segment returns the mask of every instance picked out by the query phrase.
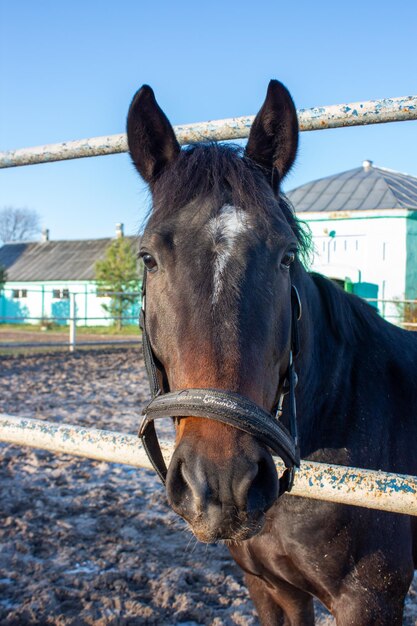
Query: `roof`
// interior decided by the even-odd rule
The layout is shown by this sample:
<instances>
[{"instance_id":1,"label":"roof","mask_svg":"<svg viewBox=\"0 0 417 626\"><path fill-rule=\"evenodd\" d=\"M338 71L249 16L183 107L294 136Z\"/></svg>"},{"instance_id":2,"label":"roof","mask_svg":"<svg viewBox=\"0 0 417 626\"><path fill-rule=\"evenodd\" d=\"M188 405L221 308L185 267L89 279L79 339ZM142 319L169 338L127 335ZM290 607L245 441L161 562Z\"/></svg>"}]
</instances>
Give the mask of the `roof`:
<instances>
[{"instance_id":1,"label":"roof","mask_svg":"<svg viewBox=\"0 0 417 626\"><path fill-rule=\"evenodd\" d=\"M96 261L103 258L108 247L115 239L109 238L102 239L80 240L65 240L23 243L9 243L0 248L0 266L7 268L7 281L36 281L69 280L95 280L95 265ZM126 239L132 240L132 244L136 241L136 237L126 237Z\"/></svg>"},{"instance_id":2,"label":"roof","mask_svg":"<svg viewBox=\"0 0 417 626\"><path fill-rule=\"evenodd\" d=\"M294 207L296 212L329 212L362 210L403 209L417 210L417 178L412 176L387 169L373 166L372 161L364 161L362 167L357 168L313 181L289 191L287 195Z\"/></svg>"}]
</instances>

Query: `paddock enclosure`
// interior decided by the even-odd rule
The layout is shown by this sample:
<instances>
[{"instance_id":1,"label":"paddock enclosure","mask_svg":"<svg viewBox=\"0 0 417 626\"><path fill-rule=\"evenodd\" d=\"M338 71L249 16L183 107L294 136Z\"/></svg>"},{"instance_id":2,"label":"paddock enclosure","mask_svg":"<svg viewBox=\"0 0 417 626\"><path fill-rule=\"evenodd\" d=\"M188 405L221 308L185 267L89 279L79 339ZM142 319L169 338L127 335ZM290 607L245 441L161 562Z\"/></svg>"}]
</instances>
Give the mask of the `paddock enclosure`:
<instances>
[{"instance_id":1,"label":"paddock enclosure","mask_svg":"<svg viewBox=\"0 0 417 626\"><path fill-rule=\"evenodd\" d=\"M123 533L125 526L118 527L117 514L135 519L135 506L131 506L138 496L134 492L145 494L149 500L136 501L136 507L146 506L140 513L146 529L158 527L158 524L181 525L162 503L162 490L156 488L156 478L145 470L142 475L127 466L149 467L135 434L141 406L148 398L144 370L137 371L141 386L141 398L131 408L130 422L131 432L126 432L127 422L118 416L115 406L112 415L117 417L106 424L106 401L100 402L101 395L105 396L107 370L95 371L100 383L85 394L65 400L79 407L91 403L95 405L92 419L85 421L82 412L55 409L41 402L34 410L30 402L37 393L31 384L31 370L35 379L36 366L30 365L30 357L20 359L3 358L1 376L5 381L6 400L0 408L0 441L48 450L50 452L33 452L26 449L16 454L16 449L4 447L5 505L1 508L8 513L1 541L8 540L8 531L18 532L31 528L31 507L35 517L48 499L48 489L52 487L55 463L60 463L50 452L65 452L94 459L105 464L64 457L65 463L75 468L75 479L88 479L82 495L77 492L74 518L88 506L88 495L96 494L97 500L90 505L101 512L100 503L107 512L110 536L116 528L108 556L95 556L94 565L84 564L77 554L77 536L89 543L97 529L100 519L93 521L91 516L74 528L71 520L61 534L53 534L63 518L59 514L61 496L71 509L73 481L60 470L55 474L59 496L54 497L54 517L41 512L40 517L45 522L28 531L32 536L30 550L20 536L8 547L6 568L0 564L0 589L6 589L18 582L19 573L30 562L29 572L43 571L40 562L61 560L61 543L71 555L62 570L47 575L38 605L31 600L26 612L16 599L0 601L0 619L5 624L34 623L35 615L56 615L50 623L173 623L166 620L163 611L176 615L176 624L256 624L252 608L246 608L247 597L237 569L225 554L220 557L223 582L215 576L209 581L211 552L215 548L198 546L194 549L199 559L201 554L201 571L193 567L188 575L187 552L181 555L186 560L177 567L177 552L182 552L180 543L176 545L175 560L172 553L166 561L172 568L166 578L179 588L177 598L181 597L183 582L186 590L194 584L203 591L209 586L224 585L223 604L228 610L221 619L213 612L210 615L203 613L210 602L206 597L203 604L195 598L192 611L185 591L183 606L178 605L168 590L161 600L162 613L147 613L149 593L164 594L162 580L156 574L158 559L163 549L157 539L151 569L155 574L153 591L147 582L137 579L135 564L148 539L152 545L152 532L138 532L136 521L126 526L133 529ZM293 494L417 515L417 478L304 462L296 473ZM404 97L299 110L300 131L322 129L417 119L417 96ZM125 135L115 135L0 153L0 168L12 167L128 151ZM174 127L180 143L247 138L253 116ZM66 588L66 576L70 570L82 586L85 579L87 588L122 590L115 605L98 606L93 597L82 622L71 621L76 619L77 594L74 597ZM64 360L57 373L53 369L58 363L51 356L45 367L62 381L50 396L63 398L65 393L64 373L71 379L72 371L64 367ZM120 579L112 576L112 559L125 558L124 552L131 550L127 558L132 579L117 582ZM55 608L68 602L68 615L58 618L51 604L48 604L48 585L64 590L62 596L55 596ZM142 606L129 609L123 604L135 588L131 603L142 583L145 589ZM415 590L411 590L406 610L406 624L415 624ZM23 366L28 386L26 393L13 372ZM109 367L122 391L124 385L123 369L117 374L117 362ZM51 545L44 547L43 538L49 536L55 542L56 554L51 553ZM89 471L84 464L94 468L94 488L89 489ZM110 498L102 494L109 490L117 504L108 510L107 504ZM59 427L40 422L46 418L59 423ZM334 623L323 614L321 625ZM10 401L11 390L19 389L13 402ZM211 605L219 603L216 594L211 596ZM116 476L123 477L121 494ZM75 355L60 356L63 359L85 357ZM92 375L94 370L94 359L89 360ZM100 579L98 586L91 585L91 580ZM139 363L139 352L127 351L136 356ZM166 444L167 455L171 449L169 441ZM111 470L107 462L117 463ZM20 589L23 594L30 581ZM53 510L50 501L45 510ZM71 421L81 428L71 428ZM201 572L209 571L207 580ZM103 486L98 479L102 471ZM17 504L12 493L16 490ZM15 578L6 572L15 572ZM42 529L41 536L34 537Z\"/></svg>"},{"instance_id":2,"label":"paddock enclosure","mask_svg":"<svg viewBox=\"0 0 417 626\"><path fill-rule=\"evenodd\" d=\"M329 475L331 500L350 503L341 492L355 490L360 493L360 505L417 515L417 478L381 474L369 472L365 474L355 467L346 482L346 468L341 476L330 466L315 463L313 467L303 464L296 474L294 494L317 498L328 499L324 494L325 475ZM300 132L399 121L417 120L417 96L403 97L302 109L298 111ZM0 168L5 168L79 158L126 152L127 142L125 133L111 136L86 139L17 150L0 153ZM247 138L254 115L173 127L180 143L185 144L206 140L226 140ZM36 424L27 420L23 422L4 416L0 428L0 441L31 445L31 430L36 430ZM36 447L55 448L44 428L40 429L36 441ZM392 508L394 494L399 494L401 503L397 508ZM137 443L137 453L145 460L134 465L148 466ZM72 452L84 455L82 442ZM306 488L301 490L297 488L304 474ZM93 458L106 458L105 453L93 452ZM94 434L85 432L85 443ZM359 504L355 499L350 498L352 503ZM379 504L375 507L375 494ZM314 487L318 487L321 496Z\"/></svg>"},{"instance_id":3,"label":"paddock enclosure","mask_svg":"<svg viewBox=\"0 0 417 626\"><path fill-rule=\"evenodd\" d=\"M145 624L151 626L256 626L258 622L240 571L224 545L201 545L192 537L185 524L168 506L162 485L154 471L46 451L0 444L0 625L7 626L42 624L81 626L133 626ZM90 428L120 431L135 439L139 414L149 399L145 370L139 349L130 347L82 351L0 357L0 411L51 421L61 426L71 422ZM417 619L417 576L407 598L404 625L414 626ZM334 625L333 619L317 605L318 626Z\"/></svg>"}]
</instances>

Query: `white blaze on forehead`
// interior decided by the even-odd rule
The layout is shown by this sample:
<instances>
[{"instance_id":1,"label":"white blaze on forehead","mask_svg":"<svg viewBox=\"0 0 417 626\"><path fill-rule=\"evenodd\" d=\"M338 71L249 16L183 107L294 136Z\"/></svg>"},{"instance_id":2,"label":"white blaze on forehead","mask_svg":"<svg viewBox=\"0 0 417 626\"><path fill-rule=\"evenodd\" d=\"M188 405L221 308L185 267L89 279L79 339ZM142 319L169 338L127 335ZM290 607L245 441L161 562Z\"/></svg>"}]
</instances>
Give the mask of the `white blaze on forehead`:
<instances>
[{"instance_id":1,"label":"white blaze on forehead","mask_svg":"<svg viewBox=\"0 0 417 626\"><path fill-rule=\"evenodd\" d=\"M209 233L215 243L216 257L214 265L213 294L212 302L216 305L222 286L222 282L224 271L229 260L232 256L235 244L240 234L248 229L248 221L247 214L241 209L232 205L225 204L220 210L217 216L212 218L208 224Z\"/></svg>"}]
</instances>

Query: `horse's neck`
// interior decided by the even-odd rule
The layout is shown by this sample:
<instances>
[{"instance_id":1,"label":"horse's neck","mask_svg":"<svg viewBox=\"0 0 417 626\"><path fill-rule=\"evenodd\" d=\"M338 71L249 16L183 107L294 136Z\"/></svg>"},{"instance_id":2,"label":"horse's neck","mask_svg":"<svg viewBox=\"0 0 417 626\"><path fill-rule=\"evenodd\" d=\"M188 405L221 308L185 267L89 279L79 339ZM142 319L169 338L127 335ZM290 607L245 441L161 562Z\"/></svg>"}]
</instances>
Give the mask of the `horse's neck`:
<instances>
[{"instance_id":1,"label":"horse's neck","mask_svg":"<svg viewBox=\"0 0 417 626\"><path fill-rule=\"evenodd\" d=\"M331 372L335 372L344 350L343 343L337 341L331 331L331 316L328 305L314 280L307 272L303 272L301 292L302 309L303 313L299 323L300 343L300 353L299 360L300 366L307 376L307 383L306 390L311 393L322 387Z\"/></svg>"},{"instance_id":2,"label":"horse's neck","mask_svg":"<svg viewBox=\"0 0 417 626\"><path fill-rule=\"evenodd\" d=\"M301 351L295 365L299 376L299 383L296 391L298 420L302 455L343 464L347 462L382 467L395 463L395 459L403 459L400 453L404 445L404 437L415 438L417 434L417 422L415 418L415 407L417 403L417 386L414 381L417 364L417 333L406 332L384 321L363 302L337 290L332 284L306 275L299 276L304 312L300 323ZM388 440L391 457L385 452ZM400 418L402 427L397 427Z\"/></svg>"},{"instance_id":3,"label":"horse's neck","mask_svg":"<svg viewBox=\"0 0 417 626\"><path fill-rule=\"evenodd\" d=\"M300 321L300 354L296 363L299 380L297 391L297 408L301 438L308 441L312 448L324 447L328 444L327 440L322 442L322 433L333 428L343 430L345 417L351 397L354 392L350 387L352 383L351 371L360 352L360 346L351 345L337 340L329 326L329 312L328 305L324 300L322 294L310 276L306 273L303 279L302 293L303 315Z\"/></svg>"}]
</instances>

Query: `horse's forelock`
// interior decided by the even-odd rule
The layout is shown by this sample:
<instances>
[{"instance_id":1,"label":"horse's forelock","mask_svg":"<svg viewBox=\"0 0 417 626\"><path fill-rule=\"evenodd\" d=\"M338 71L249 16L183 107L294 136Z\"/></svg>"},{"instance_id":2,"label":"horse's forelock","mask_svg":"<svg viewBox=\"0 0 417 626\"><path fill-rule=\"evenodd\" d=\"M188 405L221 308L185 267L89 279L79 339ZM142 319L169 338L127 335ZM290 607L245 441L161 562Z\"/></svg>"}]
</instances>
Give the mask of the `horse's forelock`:
<instances>
[{"instance_id":1,"label":"horse's forelock","mask_svg":"<svg viewBox=\"0 0 417 626\"><path fill-rule=\"evenodd\" d=\"M239 146L212 142L196 144L183 149L180 155L170 167L162 173L154 185L153 194L154 207L151 215L153 223L161 224L175 219L184 207L199 214L207 210L206 220L217 217L226 203L240 208L250 215L256 216L256 223L267 231L271 231L271 225L283 219L288 223L297 239L302 256L307 256L310 248L310 238L305 228L297 219L289 201L283 195L277 200L263 170L257 165L244 156L243 148ZM210 198L210 202L203 201Z\"/></svg>"}]
</instances>

